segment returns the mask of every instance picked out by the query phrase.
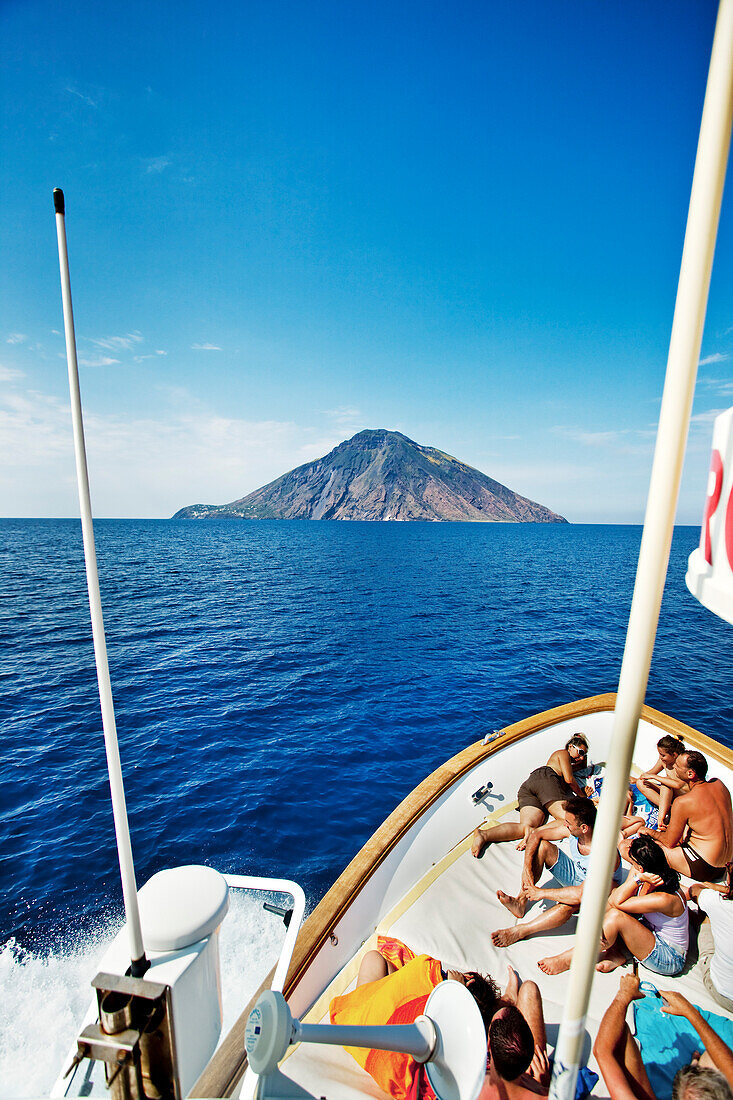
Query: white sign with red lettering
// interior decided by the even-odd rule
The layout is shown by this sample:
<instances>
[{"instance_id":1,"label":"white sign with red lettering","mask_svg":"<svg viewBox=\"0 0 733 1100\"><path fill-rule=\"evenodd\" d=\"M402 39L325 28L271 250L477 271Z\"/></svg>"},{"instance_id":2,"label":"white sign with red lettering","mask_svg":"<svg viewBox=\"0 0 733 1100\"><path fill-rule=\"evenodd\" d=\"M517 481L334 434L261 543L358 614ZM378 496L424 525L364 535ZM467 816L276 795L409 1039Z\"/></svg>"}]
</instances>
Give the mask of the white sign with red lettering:
<instances>
[{"instance_id":1,"label":"white sign with red lettering","mask_svg":"<svg viewBox=\"0 0 733 1100\"><path fill-rule=\"evenodd\" d=\"M733 624L733 407L715 419L710 472L699 547L689 556L686 582L689 590L704 606Z\"/></svg>"}]
</instances>

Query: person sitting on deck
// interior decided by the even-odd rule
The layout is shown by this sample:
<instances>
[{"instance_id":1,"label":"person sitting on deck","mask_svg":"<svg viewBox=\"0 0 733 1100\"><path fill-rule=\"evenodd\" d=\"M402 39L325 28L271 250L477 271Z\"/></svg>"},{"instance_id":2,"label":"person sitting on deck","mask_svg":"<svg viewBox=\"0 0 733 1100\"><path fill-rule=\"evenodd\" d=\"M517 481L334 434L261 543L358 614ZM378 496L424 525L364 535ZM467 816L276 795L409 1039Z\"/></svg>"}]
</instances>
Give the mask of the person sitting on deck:
<instances>
[{"instance_id":1,"label":"person sitting on deck","mask_svg":"<svg viewBox=\"0 0 733 1100\"><path fill-rule=\"evenodd\" d=\"M675 795L688 790L687 783L676 775L674 768L678 757L685 752L685 746L680 739L671 735L665 735L657 742L658 758L653 768L639 775L633 783L640 794L651 804L658 807L658 820L663 826L667 823L671 805ZM632 812L630 807L628 812Z\"/></svg>"},{"instance_id":2,"label":"person sitting on deck","mask_svg":"<svg viewBox=\"0 0 733 1100\"><path fill-rule=\"evenodd\" d=\"M578 782L573 773L587 768L588 741L583 734L577 733L568 740L564 749L558 749L552 753L546 765L535 769L518 789L519 822L504 822L488 829L477 828L473 835L472 854L478 858L487 844L520 839L523 844L531 830L542 825L550 816L559 821L564 821L564 802L570 796L580 796L588 792Z\"/></svg>"},{"instance_id":3,"label":"person sitting on deck","mask_svg":"<svg viewBox=\"0 0 733 1100\"><path fill-rule=\"evenodd\" d=\"M682 753L677 759L674 768L676 776L688 785L688 791L677 795L672 804L668 826L656 829L640 828L637 835L653 836L663 847L670 866L677 871L699 881L713 881L722 878L727 863L733 859L733 812L730 792L720 779L706 780L708 764L703 754L693 750Z\"/></svg>"},{"instance_id":4,"label":"person sitting on deck","mask_svg":"<svg viewBox=\"0 0 733 1100\"><path fill-rule=\"evenodd\" d=\"M717 1003L733 1014L733 862L728 862L725 883L720 885L698 883L689 887L685 892L689 900L696 901L699 909L708 915L698 932L698 951L704 987Z\"/></svg>"},{"instance_id":5,"label":"person sitting on deck","mask_svg":"<svg viewBox=\"0 0 733 1100\"><path fill-rule=\"evenodd\" d=\"M618 993L602 1018L594 1045L594 1054L612 1100L656 1100L639 1048L625 1019L630 1003L643 997L637 976L623 975ZM679 1070L674 1079L672 1100L733 1100L733 1053L691 1003L680 992L659 991L664 1002L663 1013L685 1017L694 1027L706 1049L702 1057Z\"/></svg>"},{"instance_id":6,"label":"person sitting on deck","mask_svg":"<svg viewBox=\"0 0 733 1100\"><path fill-rule=\"evenodd\" d=\"M489 1066L479 1100L527 1100L548 1094L551 1073L547 1053L547 1041L541 995L535 982L523 982L515 996L517 977L510 967L510 980L503 998L504 1004L495 1014L489 1026L488 1038L489 1054ZM515 1003L505 1003L513 998ZM528 1058L532 1059L527 1069Z\"/></svg>"},{"instance_id":7,"label":"person sitting on deck","mask_svg":"<svg viewBox=\"0 0 733 1100\"><path fill-rule=\"evenodd\" d=\"M378 949L367 952L362 960L355 990L335 998L330 1003L330 1023L346 1025L381 1025L413 1023L424 1011L429 994L444 979L456 980L467 987L478 1004L487 1031L495 1012L506 1003L516 1003L517 978L513 970L503 999L494 981L476 972L465 973L454 970L444 970L439 961L425 954L416 956L412 950L395 938L378 936ZM395 1100L402 1100L432 1097L433 1093L418 1064L408 1054L372 1049L347 1047L345 1048L387 1094ZM530 1065L533 1054L531 1049L524 1068Z\"/></svg>"},{"instance_id":8,"label":"person sitting on deck","mask_svg":"<svg viewBox=\"0 0 733 1100\"><path fill-rule=\"evenodd\" d=\"M524 916L527 905L534 901L547 900L557 903L532 921L509 928L495 930L490 937L495 947L506 947L532 936L560 927L579 909L587 873L597 811L593 801L584 797L574 797L565 801L564 821L560 823L554 821L530 833L526 844L521 889L516 897L511 897L501 890L497 891L497 897L513 916L520 918ZM549 869L562 886L550 888L538 888L536 884L544 869ZM621 875L621 860L617 855L614 878Z\"/></svg>"},{"instance_id":9,"label":"person sitting on deck","mask_svg":"<svg viewBox=\"0 0 733 1100\"><path fill-rule=\"evenodd\" d=\"M663 848L649 837L635 836L628 844L626 857L635 871L610 894L604 919L597 971L608 972L625 963L627 957L621 943L648 969L665 976L674 976L683 969L689 945L689 910L680 889L680 875L668 865ZM560 954L539 960L538 965L546 974L553 975L566 971L571 965L573 952L572 948Z\"/></svg>"}]
</instances>

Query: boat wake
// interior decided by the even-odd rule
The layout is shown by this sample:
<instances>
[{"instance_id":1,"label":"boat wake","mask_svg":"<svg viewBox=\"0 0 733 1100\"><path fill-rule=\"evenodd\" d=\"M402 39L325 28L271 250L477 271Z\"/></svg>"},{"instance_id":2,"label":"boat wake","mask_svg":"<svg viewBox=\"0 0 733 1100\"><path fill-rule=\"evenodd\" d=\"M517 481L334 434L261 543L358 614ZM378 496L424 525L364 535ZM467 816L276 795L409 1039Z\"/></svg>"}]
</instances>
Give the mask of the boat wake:
<instances>
[{"instance_id":1,"label":"boat wake","mask_svg":"<svg viewBox=\"0 0 733 1100\"><path fill-rule=\"evenodd\" d=\"M119 930L121 922L118 918L75 942L68 941L63 948L45 953L27 952L12 938L0 947L0 987L3 991L3 1011L0 1015L0 1078L3 1096L8 1099L49 1095L91 1000L91 983L105 947ZM278 958L285 932L282 920L262 910L262 899L239 891L230 893L230 911L221 928L221 960L224 1018L222 1034L227 1032Z\"/></svg>"}]
</instances>

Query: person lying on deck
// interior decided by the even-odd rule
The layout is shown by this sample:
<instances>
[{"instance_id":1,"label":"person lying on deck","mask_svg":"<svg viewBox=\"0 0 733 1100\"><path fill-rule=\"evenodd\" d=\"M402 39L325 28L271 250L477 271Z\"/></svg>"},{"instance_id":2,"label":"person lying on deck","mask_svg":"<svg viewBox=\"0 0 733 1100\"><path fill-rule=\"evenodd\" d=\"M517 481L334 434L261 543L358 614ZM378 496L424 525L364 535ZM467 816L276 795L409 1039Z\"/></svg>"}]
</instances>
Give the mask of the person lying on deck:
<instances>
[{"instance_id":1,"label":"person lying on deck","mask_svg":"<svg viewBox=\"0 0 733 1100\"><path fill-rule=\"evenodd\" d=\"M612 1100L656 1100L637 1044L625 1019L630 1003L642 997L637 976L625 975L621 979L618 993L602 1018L594 1046L595 1057ZM679 993L659 990L663 1002L662 1013L685 1017L694 1027L706 1049L701 1057L678 1071L674 1079L672 1100L733 1100L733 1053L691 1003Z\"/></svg>"},{"instance_id":2,"label":"person lying on deck","mask_svg":"<svg viewBox=\"0 0 733 1100\"><path fill-rule=\"evenodd\" d=\"M649 837L636 836L628 844L627 858L632 867L632 873L610 894L603 923L597 971L608 972L627 962L626 949L648 969L665 976L674 976L683 969L689 946L689 909L680 888L680 875L668 865L663 848ZM572 948L560 954L539 960L538 965L547 975L554 975L566 971L571 965L573 952Z\"/></svg>"},{"instance_id":3,"label":"person lying on deck","mask_svg":"<svg viewBox=\"0 0 733 1100\"><path fill-rule=\"evenodd\" d=\"M685 746L681 740L671 735L665 735L657 742L658 758L656 764L649 770L642 773L633 782L640 794L651 804L658 807L658 820L664 826L668 821L672 802L676 794L688 791L687 783L676 775L674 768L678 757L685 752ZM631 813L633 809L629 808L627 812Z\"/></svg>"},{"instance_id":4,"label":"person lying on deck","mask_svg":"<svg viewBox=\"0 0 733 1100\"><path fill-rule=\"evenodd\" d=\"M658 840L663 847L670 866L679 872L699 881L714 881L723 877L726 864L733 859L733 812L730 792L720 779L707 780L708 762L702 754L694 750L682 753L677 759L674 768L676 776L687 784L688 791L677 795L672 804L668 826L653 830L644 827L639 829L637 835L648 835Z\"/></svg>"},{"instance_id":5,"label":"person lying on deck","mask_svg":"<svg viewBox=\"0 0 733 1100\"><path fill-rule=\"evenodd\" d=\"M583 887L587 874L597 810L593 802L585 797L576 797L565 800L564 819L562 823L554 821L531 832L526 843L521 889L515 898L501 890L497 890L497 897L513 916L520 918L524 916L527 906L534 901L548 900L556 903L532 921L495 931L490 936L495 947L508 947L517 942L562 926L578 909L582 898ZM545 869L550 870L561 887L538 888L536 884ZM614 877L620 880L621 862L617 854Z\"/></svg>"},{"instance_id":6,"label":"person lying on deck","mask_svg":"<svg viewBox=\"0 0 733 1100\"><path fill-rule=\"evenodd\" d=\"M425 954L418 956L397 938L378 936L378 949L367 952L362 960L355 990L331 1000L330 1023L346 1025L380 1025L413 1023L424 1011L429 994L444 979L456 980L467 987L478 1004L487 1031L494 1014L506 1004L516 1004L518 985L516 974L510 970L508 989L502 997L495 982L479 973L444 969L439 961ZM387 1094L395 1100L404 1100L433 1095L420 1067L408 1054L362 1048L345 1048ZM533 1046L523 1068L529 1067L533 1055Z\"/></svg>"},{"instance_id":7,"label":"person lying on deck","mask_svg":"<svg viewBox=\"0 0 733 1100\"><path fill-rule=\"evenodd\" d=\"M510 980L503 998L504 1004L495 1014L490 1024L488 1033L489 1063L486 1078L478 1100L530 1100L548 1094L551 1074L547 1053L547 1042L541 994L535 982L522 982L515 996L518 977L510 967ZM531 1060L527 1069L528 1056Z\"/></svg>"},{"instance_id":8,"label":"person lying on deck","mask_svg":"<svg viewBox=\"0 0 733 1100\"><path fill-rule=\"evenodd\" d=\"M587 768L588 741L583 734L577 733L568 740L564 749L559 749L552 753L546 765L535 769L518 789L519 822L505 822L488 829L477 828L473 835L472 854L478 858L487 844L513 840L525 841L530 831L544 824L549 816L559 821L564 821L564 803L568 797L585 795L591 789L581 788L574 773Z\"/></svg>"}]
</instances>

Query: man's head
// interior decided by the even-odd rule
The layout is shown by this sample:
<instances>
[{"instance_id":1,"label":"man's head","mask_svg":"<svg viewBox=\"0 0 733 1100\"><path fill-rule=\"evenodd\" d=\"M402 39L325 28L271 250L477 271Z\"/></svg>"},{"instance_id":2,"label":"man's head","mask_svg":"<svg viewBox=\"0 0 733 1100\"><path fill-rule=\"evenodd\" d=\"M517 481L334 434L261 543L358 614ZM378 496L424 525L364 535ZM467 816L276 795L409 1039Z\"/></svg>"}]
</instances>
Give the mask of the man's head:
<instances>
[{"instance_id":1,"label":"man's head","mask_svg":"<svg viewBox=\"0 0 733 1100\"><path fill-rule=\"evenodd\" d=\"M677 1071L674 1079L672 1091L672 1100L733 1100L733 1093L725 1078L716 1070L692 1064Z\"/></svg>"},{"instance_id":2,"label":"man's head","mask_svg":"<svg viewBox=\"0 0 733 1100\"><path fill-rule=\"evenodd\" d=\"M674 767L676 761L679 755L685 752L685 748L683 743L680 739L670 735L664 735L657 743L658 750L660 759L664 767L668 769Z\"/></svg>"},{"instance_id":3,"label":"man's head","mask_svg":"<svg viewBox=\"0 0 733 1100\"><path fill-rule=\"evenodd\" d=\"M501 1008L494 1016L488 1029L489 1048L493 1067L498 1075L506 1081L512 1081L519 1077L529 1066L534 1054L534 1040L528 1024L518 1008L512 1005Z\"/></svg>"},{"instance_id":4,"label":"man's head","mask_svg":"<svg viewBox=\"0 0 733 1100\"><path fill-rule=\"evenodd\" d=\"M679 778L689 782L690 780L695 781L705 780L707 775L708 765L707 761L701 753L695 750L692 750L681 753L678 757L675 764L675 772Z\"/></svg>"},{"instance_id":5,"label":"man's head","mask_svg":"<svg viewBox=\"0 0 733 1100\"><path fill-rule=\"evenodd\" d=\"M564 804L565 815L564 822L571 835L580 839L592 836L596 818L596 806L589 798L578 796L567 799Z\"/></svg>"}]
</instances>

